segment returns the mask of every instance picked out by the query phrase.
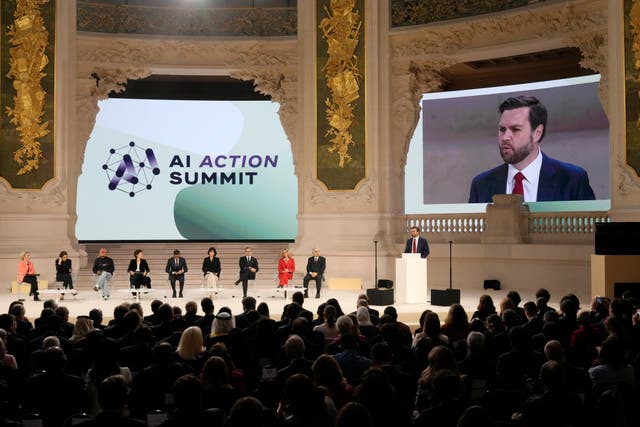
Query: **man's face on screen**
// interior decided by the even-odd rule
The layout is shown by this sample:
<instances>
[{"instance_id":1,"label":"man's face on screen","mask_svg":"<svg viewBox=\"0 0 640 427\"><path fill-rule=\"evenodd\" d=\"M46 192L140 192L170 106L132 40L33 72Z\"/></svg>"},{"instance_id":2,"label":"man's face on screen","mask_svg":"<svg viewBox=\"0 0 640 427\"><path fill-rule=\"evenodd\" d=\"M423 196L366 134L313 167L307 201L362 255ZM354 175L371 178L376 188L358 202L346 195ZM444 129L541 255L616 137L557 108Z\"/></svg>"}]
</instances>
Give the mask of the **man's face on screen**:
<instances>
[{"instance_id":1,"label":"man's face on screen","mask_svg":"<svg viewBox=\"0 0 640 427\"><path fill-rule=\"evenodd\" d=\"M521 170L532 162L536 157L538 153L538 143L542 130L542 125L538 126L539 127L532 131L529 119L529 107L523 107L511 110L505 110L500 117L499 126L499 147L501 156L506 163L511 164Z\"/></svg>"}]
</instances>

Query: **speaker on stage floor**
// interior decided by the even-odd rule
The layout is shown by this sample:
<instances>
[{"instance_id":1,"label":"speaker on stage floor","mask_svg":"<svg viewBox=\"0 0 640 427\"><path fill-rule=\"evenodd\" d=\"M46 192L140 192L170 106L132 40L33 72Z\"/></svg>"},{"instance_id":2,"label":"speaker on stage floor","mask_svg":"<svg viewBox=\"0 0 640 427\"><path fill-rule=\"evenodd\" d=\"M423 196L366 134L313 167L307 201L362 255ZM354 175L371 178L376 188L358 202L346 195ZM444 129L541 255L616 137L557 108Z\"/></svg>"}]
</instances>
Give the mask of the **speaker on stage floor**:
<instances>
[{"instance_id":1,"label":"speaker on stage floor","mask_svg":"<svg viewBox=\"0 0 640 427\"><path fill-rule=\"evenodd\" d=\"M394 292L393 288L389 289L370 288L366 290L369 305L386 306L394 304Z\"/></svg>"},{"instance_id":2,"label":"speaker on stage floor","mask_svg":"<svg viewBox=\"0 0 640 427\"><path fill-rule=\"evenodd\" d=\"M490 288L496 290L500 290L501 286L501 284L499 280L491 279L486 279L488 280L484 280L484 284L483 285L484 289L488 289Z\"/></svg>"},{"instance_id":3,"label":"speaker on stage floor","mask_svg":"<svg viewBox=\"0 0 640 427\"><path fill-rule=\"evenodd\" d=\"M443 290L431 289L431 305L442 306L449 306L453 304L460 304L460 289L447 289Z\"/></svg>"}]
</instances>

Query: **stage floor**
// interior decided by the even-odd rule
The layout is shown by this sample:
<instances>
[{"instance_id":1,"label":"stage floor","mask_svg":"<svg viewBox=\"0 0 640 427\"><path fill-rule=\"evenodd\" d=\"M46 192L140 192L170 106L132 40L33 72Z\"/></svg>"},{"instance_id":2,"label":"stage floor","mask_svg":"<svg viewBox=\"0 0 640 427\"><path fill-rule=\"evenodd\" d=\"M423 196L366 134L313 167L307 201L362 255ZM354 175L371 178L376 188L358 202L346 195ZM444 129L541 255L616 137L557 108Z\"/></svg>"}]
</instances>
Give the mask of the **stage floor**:
<instances>
[{"instance_id":1,"label":"stage floor","mask_svg":"<svg viewBox=\"0 0 640 427\"><path fill-rule=\"evenodd\" d=\"M60 301L60 293L44 293L40 295L41 299L56 299L59 304L68 307L72 321L79 315L87 315L92 308L100 308L103 312L105 322L112 318L114 308L122 302L135 302L136 300L127 289L112 289L110 300L102 300L101 295L93 290L79 290L75 297L68 294ZM187 301L197 301L199 309L198 314L202 314L199 304L200 299L207 295L202 289L184 288L184 298L171 298L171 290L158 288L147 294L141 295L140 300L145 316L151 313L150 302L155 299L159 299L172 305L181 307L184 313L184 307ZM330 298L337 298L345 314L355 310L358 295L365 291L349 290L332 290L324 289L320 299L310 298L305 300L304 307L314 313L320 304ZM420 315L426 308L437 312L443 322L449 306L432 306L428 300L425 303L415 304L398 303L394 304L398 312L400 321L409 324L413 328L417 327ZM268 304L272 319L279 319L284 306L291 300L291 290L286 297L274 289L262 288L253 292L249 291L249 295L255 297L258 303L263 302ZM508 290L475 289L473 290L461 290L461 303L470 316L476 309L480 295L487 293L493 298L495 306L499 308L500 300L506 296ZM215 311L224 306L230 307L234 315L241 312L242 289L234 286L223 289L213 296ZM31 297L5 292L0 295L0 306L4 307L3 312L7 311L11 301L23 298L27 316L32 321L39 316L44 303L33 301ZM588 308L589 302L587 296L579 296L582 308ZM531 300L535 300L534 295L521 294L522 303ZM557 301L562 295L552 295L552 306L557 307ZM384 306L372 306L382 311ZM311 290L310 295L316 292Z\"/></svg>"}]
</instances>

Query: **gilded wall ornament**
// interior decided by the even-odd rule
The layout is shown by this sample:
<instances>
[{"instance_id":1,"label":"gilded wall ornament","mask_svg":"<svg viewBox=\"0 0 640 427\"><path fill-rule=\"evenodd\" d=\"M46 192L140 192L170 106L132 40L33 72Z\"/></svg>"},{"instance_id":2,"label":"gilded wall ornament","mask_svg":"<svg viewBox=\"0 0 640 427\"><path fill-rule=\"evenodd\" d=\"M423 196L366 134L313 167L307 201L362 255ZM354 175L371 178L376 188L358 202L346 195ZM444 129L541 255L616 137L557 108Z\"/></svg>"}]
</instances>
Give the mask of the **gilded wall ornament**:
<instances>
[{"instance_id":1,"label":"gilded wall ornament","mask_svg":"<svg viewBox=\"0 0 640 427\"><path fill-rule=\"evenodd\" d=\"M8 26L7 33L11 47L9 51L9 70L7 77L13 80L12 84L17 94L13 97L14 106L6 106L6 113L10 118L10 122L15 125L20 137L21 147L13 153L14 161L21 166L16 174L23 175L35 171L40 168L40 161L43 156L39 139L50 133L50 121L42 122L44 111L46 93L42 87L41 81L46 75L43 71L49 62L45 50L48 44L49 35L40 11L41 6L49 2L49 0L17 0L14 15L14 22Z\"/></svg>"},{"instance_id":2,"label":"gilded wall ornament","mask_svg":"<svg viewBox=\"0 0 640 427\"><path fill-rule=\"evenodd\" d=\"M327 16L321 20L319 26L328 46L328 58L323 68L330 97L325 100L326 108L326 119L329 125L326 135L330 137L331 144L328 149L329 153L337 152L339 156L339 167L343 168L351 159L349 152L349 146L356 145L350 130L355 118L354 105L360 97L360 84L361 76L359 71L355 52L359 42L359 34L362 23L358 10L354 10L356 0L332 0L328 9L325 9Z\"/></svg>"}]
</instances>

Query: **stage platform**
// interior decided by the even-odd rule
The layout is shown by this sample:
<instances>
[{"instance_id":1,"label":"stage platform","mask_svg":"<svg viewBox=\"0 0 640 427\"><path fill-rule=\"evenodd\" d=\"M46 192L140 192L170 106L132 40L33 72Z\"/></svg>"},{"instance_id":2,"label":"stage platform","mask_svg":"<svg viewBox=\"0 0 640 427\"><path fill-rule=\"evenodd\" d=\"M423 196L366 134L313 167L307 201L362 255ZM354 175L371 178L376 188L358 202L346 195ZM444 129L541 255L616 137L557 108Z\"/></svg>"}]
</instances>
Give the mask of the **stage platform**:
<instances>
[{"instance_id":1,"label":"stage platform","mask_svg":"<svg viewBox=\"0 0 640 427\"><path fill-rule=\"evenodd\" d=\"M125 288L111 289L111 298L103 301L101 293L84 289L78 290L77 295L66 294L64 300L60 300L60 294L49 292L40 296L42 301L36 302L30 297L11 293L6 291L0 294L0 306L4 307L3 312L7 310L11 301L23 298L28 318L32 321L39 316L45 299L56 299L60 305L65 305L69 309L72 322L79 315L87 315L92 308L100 308L103 312L105 322L112 318L114 308L121 302L136 302L136 297ZM184 287L184 298L171 298L171 288L154 288L152 292L139 295L145 316L151 313L150 302L155 299L159 299L172 305L181 307L184 313L184 307L187 301L196 301L199 307L198 314L202 314L198 301L208 294L202 289L197 287ZM337 298L345 314L355 310L358 295L365 291L349 290L335 290L323 289L320 299L315 299L315 289L310 291L311 298L305 300L304 307L314 313L320 304L330 298ZM250 288L249 295L255 297L258 303L263 302L268 304L272 319L279 319L284 306L291 300L291 295L296 289L290 289L287 293L287 298L274 288ZM432 306L428 300L423 304L394 304L399 314L399 320L410 325L413 329L417 327L420 315L425 309L430 309L438 313L443 321L448 310L447 306ZM213 296L215 311L224 306L230 307L234 315L241 312L242 289L231 284L225 286ZM486 293L491 295L498 309L500 300L506 296L508 290L481 289L461 290L461 302L469 316L475 311L480 295ZM522 303L534 299L534 295L521 293ZM552 306L557 307L558 299L563 295L557 294L552 294ZM579 295L582 308L588 308L590 302ZM382 312L385 306L372 306Z\"/></svg>"}]
</instances>

